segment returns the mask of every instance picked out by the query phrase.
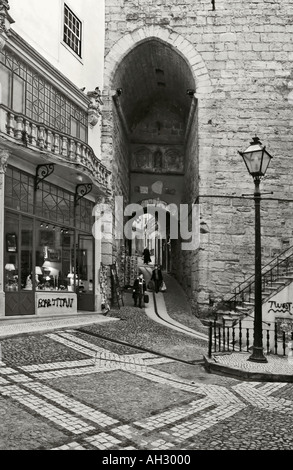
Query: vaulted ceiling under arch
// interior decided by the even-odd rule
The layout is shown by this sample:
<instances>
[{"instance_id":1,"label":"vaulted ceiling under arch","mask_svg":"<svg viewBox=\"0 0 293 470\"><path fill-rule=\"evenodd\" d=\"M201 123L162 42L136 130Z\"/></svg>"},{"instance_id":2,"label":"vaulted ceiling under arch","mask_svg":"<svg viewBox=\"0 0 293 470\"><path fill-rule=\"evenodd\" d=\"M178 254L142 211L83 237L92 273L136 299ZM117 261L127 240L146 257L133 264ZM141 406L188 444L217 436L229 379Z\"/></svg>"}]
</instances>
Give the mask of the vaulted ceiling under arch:
<instances>
[{"instance_id":1,"label":"vaulted ceiling under arch","mask_svg":"<svg viewBox=\"0 0 293 470\"><path fill-rule=\"evenodd\" d=\"M174 119L181 122L183 127L186 125L190 109L192 95L187 94L187 90L195 90L195 83L189 66L182 56L172 47L166 43L157 39L153 39L142 42L128 53L118 66L113 81L113 88L122 90L119 100L130 132L134 134L137 126L151 114L162 117L157 123L158 127L164 125L164 119Z\"/></svg>"}]
</instances>

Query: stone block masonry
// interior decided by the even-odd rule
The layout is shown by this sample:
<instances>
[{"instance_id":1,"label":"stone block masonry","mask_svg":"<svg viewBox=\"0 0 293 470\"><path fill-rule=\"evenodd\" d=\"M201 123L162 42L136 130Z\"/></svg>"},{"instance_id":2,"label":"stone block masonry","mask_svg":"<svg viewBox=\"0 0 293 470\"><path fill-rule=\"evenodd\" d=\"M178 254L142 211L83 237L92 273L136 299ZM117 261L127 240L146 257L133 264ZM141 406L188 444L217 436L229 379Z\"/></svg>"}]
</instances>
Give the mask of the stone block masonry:
<instances>
[{"instance_id":1,"label":"stone block masonry","mask_svg":"<svg viewBox=\"0 0 293 470\"><path fill-rule=\"evenodd\" d=\"M247 211L247 201L239 201L231 206L231 199L216 199L215 195L232 196L253 193L254 185L238 152L248 147L252 137L256 134L274 157L261 186L261 191L274 193L274 197L288 199L292 197L292 160L293 136L291 132L293 97L292 89L293 77L293 48L292 44L293 6L292 1L281 2L216 0L214 12L210 1L174 0L157 2L148 0L114 2L106 0L106 50L105 85L110 87L111 73L129 51L150 38L167 43L174 54L179 53L186 61L195 79L197 105L196 132L190 133L185 155L185 202L193 202L199 195L203 219L209 228L208 232L202 234L200 250L195 253L178 254L180 261L179 277L184 285L183 279L188 276L192 280L188 292L197 313L204 314L208 309L208 299L212 292L216 297L229 296L236 284L253 273L254 233L253 200ZM262 223L263 265L271 259L273 250L282 250L284 238L292 243L292 215L290 202L276 203L262 200ZM217 265L218 253L225 262L222 267ZM239 258L238 268L230 266L235 257ZM191 256L196 262L187 260ZM141 68L144 60L141 56ZM241 252L246 249L247 255ZM214 198L203 197L210 195Z\"/></svg>"}]
</instances>

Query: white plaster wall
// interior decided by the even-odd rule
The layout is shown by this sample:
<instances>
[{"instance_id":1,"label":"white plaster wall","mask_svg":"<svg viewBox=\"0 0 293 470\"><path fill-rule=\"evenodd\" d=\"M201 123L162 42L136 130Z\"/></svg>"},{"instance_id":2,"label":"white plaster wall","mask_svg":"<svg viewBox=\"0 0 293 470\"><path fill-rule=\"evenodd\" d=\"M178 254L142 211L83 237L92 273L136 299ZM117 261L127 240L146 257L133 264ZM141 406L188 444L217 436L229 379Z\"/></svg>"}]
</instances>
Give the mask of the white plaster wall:
<instances>
[{"instance_id":1,"label":"white plaster wall","mask_svg":"<svg viewBox=\"0 0 293 470\"><path fill-rule=\"evenodd\" d=\"M293 283L290 284L273 296L263 304L262 309L263 330L270 330L270 347L273 352L274 349L274 330L276 318L279 319L290 320L290 324L293 320ZM250 335L251 334L254 326L253 317L254 315L252 311L252 318L246 317L242 322L243 345L245 342L245 333L247 327L251 329ZM278 353L282 355L282 346L279 342L278 349ZM266 348L266 333L264 333L263 344L264 348ZM235 336L238 340L238 328L236 328L235 332ZM288 333L286 336L286 346L289 339ZM288 354L288 350L286 348L286 354Z\"/></svg>"},{"instance_id":2,"label":"white plaster wall","mask_svg":"<svg viewBox=\"0 0 293 470\"><path fill-rule=\"evenodd\" d=\"M265 323L264 327L267 329L274 330L274 323L276 318L280 318L289 319L293 321L293 283L291 283L284 287L281 291L274 295L267 301L262 305L262 320L267 323L271 323L271 327L268 327ZM244 328L253 328L253 318L249 319L247 316L242 323ZM253 311L251 316L253 317Z\"/></svg>"},{"instance_id":3,"label":"white plaster wall","mask_svg":"<svg viewBox=\"0 0 293 470\"><path fill-rule=\"evenodd\" d=\"M54 0L50 2L43 0L10 0L10 14L14 20L12 28L53 65L80 88L85 86L88 91L98 86L102 89L103 83L104 33L104 0L66 0L66 4L80 20L83 26L83 41L82 57L80 61L63 43L63 0Z\"/></svg>"},{"instance_id":4,"label":"white plaster wall","mask_svg":"<svg viewBox=\"0 0 293 470\"><path fill-rule=\"evenodd\" d=\"M279 318L285 318L293 320L293 282L283 289L278 293L272 296L267 302L263 304L263 320L270 322L274 322L276 317Z\"/></svg>"}]
</instances>

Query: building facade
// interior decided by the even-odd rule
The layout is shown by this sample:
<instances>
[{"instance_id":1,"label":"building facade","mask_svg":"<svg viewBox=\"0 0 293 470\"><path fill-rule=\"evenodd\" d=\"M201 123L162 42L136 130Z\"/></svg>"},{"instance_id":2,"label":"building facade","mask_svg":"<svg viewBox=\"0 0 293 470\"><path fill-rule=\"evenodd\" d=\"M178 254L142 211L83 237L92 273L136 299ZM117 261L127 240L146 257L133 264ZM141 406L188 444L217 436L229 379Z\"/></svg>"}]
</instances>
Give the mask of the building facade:
<instances>
[{"instance_id":1,"label":"building facade","mask_svg":"<svg viewBox=\"0 0 293 470\"><path fill-rule=\"evenodd\" d=\"M231 297L234 289L254 272L254 222L253 181L238 153L248 147L255 134L273 157L260 191L274 195L263 197L261 212L263 264L271 260L292 244L293 223L292 214L292 135L289 130L292 121L293 1L275 2L260 1L254 2L223 0L119 1L105 0L105 52L104 95L110 98L105 100L102 129L102 161L112 167L116 193L123 194L126 203L157 199L168 204L200 204L200 243L196 250L181 250L181 240L171 240L171 270L185 289L196 314L204 316L215 302Z\"/></svg>"},{"instance_id":2,"label":"building facade","mask_svg":"<svg viewBox=\"0 0 293 470\"><path fill-rule=\"evenodd\" d=\"M1 56L0 142L1 164L0 207L3 270L0 280L0 311L3 316L26 314L41 315L52 306L51 297L66 312L75 298L75 311L99 310L102 303L100 267L116 262L122 267L126 254L143 247L148 240L131 241L124 235L115 237L118 223L114 196L123 197L123 223L132 216L126 211L130 203L145 206L163 207L170 220L170 205L200 206L200 216L196 230L200 230L200 244L191 250L182 250L182 237L170 238L169 229L155 245L159 258L183 286L197 315L205 316L217 301L229 298L236 287L254 272L254 208L253 197L253 182L238 152L247 148L256 134L273 157L260 191L274 195L263 198L261 208L263 265L292 245L293 226L292 211L292 136L289 130L292 121L293 85L293 2L289 0L283 2L215 0L110 0L88 1L86 9L79 0L58 1L40 6L38 0L0 0ZM91 212L96 202L106 202L112 211L103 216L104 241L92 237L93 218ZM102 285L108 276L103 272Z\"/></svg>"},{"instance_id":3,"label":"building facade","mask_svg":"<svg viewBox=\"0 0 293 470\"><path fill-rule=\"evenodd\" d=\"M34 0L8 2L4 0L0 3L0 30L1 36L0 69L1 78L0 83L0 206L1 220L0 243L2 267L0 277L0 314L2 318L35 317L75 314L79 312L101 312L104 300L100 282L100 269L103 256L101 242L92 232L95 219L94 205L108 197L111 192L111 173L100 161L100 120L102 104L103 71L104 11L102 1L97 9L95 1L91 1L87 11L78 0L60 1L41 5Z\"/></svg>"}]
</instances>

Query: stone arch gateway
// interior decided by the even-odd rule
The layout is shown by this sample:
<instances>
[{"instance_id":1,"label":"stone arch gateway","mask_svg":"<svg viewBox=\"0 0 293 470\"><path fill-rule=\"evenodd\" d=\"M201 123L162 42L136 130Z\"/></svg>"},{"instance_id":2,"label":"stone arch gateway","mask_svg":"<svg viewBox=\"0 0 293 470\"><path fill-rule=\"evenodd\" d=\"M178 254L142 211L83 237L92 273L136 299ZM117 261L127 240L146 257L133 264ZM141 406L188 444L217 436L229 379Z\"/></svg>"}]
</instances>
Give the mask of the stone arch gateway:
<instances>
[{"instance_id":1,"label":"stone arch gateway","mask_svg":"<svg viewBox=\"0 0 293 470\"><path fill-rule=\"evenodd\" d=\"M104 77L104 91L110 90L114 74L119 64L129 52L144 41L155 39L166 42L178 52L189 64L196 82L196 94L198 98L212 92L212 86L208 71L204 62L201 56L197 51L195 46L189 41L181 35L169 29L158 26L151 26L137 29L121 37L111 48L105 58Z\"/></svg>"},{"instance_id":2,"label":"stone arch gateway","mask_svg":"<svg viewBox=\"0 0 293 470\"><path fill-rule=\"evenodd\" d=\"M112 170L113 186L113 195L124 195L124 204L140 202L142 196L164 200L169 204L192 203L198 192L199 173L199 149L198 122L205 113L204 100L212 94L212 85L206 65L193 44L182 36L169 29L157 26L138 29L121 37L111 48L105 58L105 71L104 75L102 133L102 161ZM177 245L173 240L172 245L173 266L177 268L174 273L185 288L184 279L190 279L190 275L185 274L191 269L187 253L181 253L179 239ZM129 246L125 241L113 240L112 253L119 263L119 254ZM197 281L192 287L191 297L197 298ZM198 253L194 253L194 262L193 269L198 270L197 266L199 261ZM189 181L191 173L193 182Z\"/></svg>"},{"instance_id":3,"label":"stone arch gateway","mask_svg":"<svg viewBox=\"0 0 293 470\"><path fill-rule=\"evenodd\" d=\"M252 3L246 2L240 10L232 0L217 3L213 10L210 1L176 0L157 2L146 0L105 0L105 59L103 92L102 149L104 163L113 171L113 194L123 194L126 202L157 197L190 204L199 202L201 213L200 249L195 253L176 253L177 275L193 305L194 311L204 315L212 303L231 298L236 288L254 273L254 212L253 201L242 198L242 194L251 194L251 180L237 151L246 148L255 133L276 158L263 183L265 192L274 192L290 199L292 186L292 133L288 132L292 106L290 91L292 87L292 57L288 22L292 14L291 1L269 3L263 0ZM292 239L292 221L287 201L284 205L271 201L263 201L263 264L267 263L283 250L283 244Z\"/></svg>"}]
</instances>

